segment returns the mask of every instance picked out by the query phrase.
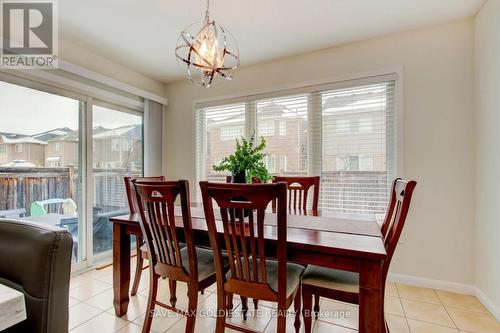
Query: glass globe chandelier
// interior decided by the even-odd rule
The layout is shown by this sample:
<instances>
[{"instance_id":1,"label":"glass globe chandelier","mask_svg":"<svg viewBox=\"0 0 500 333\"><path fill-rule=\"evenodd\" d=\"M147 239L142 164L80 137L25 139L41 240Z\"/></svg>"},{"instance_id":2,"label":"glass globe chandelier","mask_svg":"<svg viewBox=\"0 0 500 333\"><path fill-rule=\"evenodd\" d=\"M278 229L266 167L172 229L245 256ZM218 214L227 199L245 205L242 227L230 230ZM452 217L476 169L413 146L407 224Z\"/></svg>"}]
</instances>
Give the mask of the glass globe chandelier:
<instances>
[{"instance_id":1,"label":"glass globe chandelier","mask_svg":"<svg viewBox=\"0 0 500 333\"><path fill-rule=\"evenodd\" d=\"M209 16L209 0L207 0L207 7L204 20L189 26L180 33L175 51L180 66L186 67L186 77L199 86L208 88L217 76L230 80L234 72L240 63L238 46L234 37L228 30L217 24Z\"/></svg>"}]
</instances>

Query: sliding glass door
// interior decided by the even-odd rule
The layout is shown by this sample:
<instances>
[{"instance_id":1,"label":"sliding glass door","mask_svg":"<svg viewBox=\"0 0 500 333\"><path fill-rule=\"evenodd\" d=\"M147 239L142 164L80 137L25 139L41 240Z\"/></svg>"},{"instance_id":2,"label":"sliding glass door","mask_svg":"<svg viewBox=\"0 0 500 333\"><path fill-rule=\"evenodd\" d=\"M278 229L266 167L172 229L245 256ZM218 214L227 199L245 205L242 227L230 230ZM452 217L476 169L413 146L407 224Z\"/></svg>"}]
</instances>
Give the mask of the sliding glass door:
<instances>
[{"instance_id":1,"label":"sliding glass door","mask_svg":"<svg viewBox=\"0 0 500 333\"><path fill-rule=\"evenodd\" d=\"M85 106L85 101L0 81L0 218L9 218L28 223L38 223L66 228L71 232L74 241L73 261L82 261L86 259L85 244L85 226L82 212L85 212L82 191L82 173L81 116Z\"/></svg>"},{"instance_id":2,"label":"sliding glass door","mask_svg":"<svg viewBox=\"0 0 500 333\"><path fill-rule=\"evenodd\" d=\"M112 224L108 221L111 217L128 213L128 209L123 176L143 176L143 113L101 102L87 96L82 96L63 90L52 88L23 79L12 79L11 84L0 80L0 218L15 219L24 223L39 223L67 228L75 241L72 256L76 270L110 257L112 245Z\"/></svg>"},{"instance_id":3,"label":"sliding glass door","mask_svg":"<svg viewBox=\"0 0 500 333\"><path fill-rule=\"evenodd\" d=\"M111 224L109 222L110 217L121 215L128 213L128 207L123 178L127 176L141 176L143 172L143 118L142 113L94 105L92 115L93 122L92 131L92 143L93 191L94 195L93 204L93 254L98 258L111 250L112 244Z\"/></svg>"}]
</instances>

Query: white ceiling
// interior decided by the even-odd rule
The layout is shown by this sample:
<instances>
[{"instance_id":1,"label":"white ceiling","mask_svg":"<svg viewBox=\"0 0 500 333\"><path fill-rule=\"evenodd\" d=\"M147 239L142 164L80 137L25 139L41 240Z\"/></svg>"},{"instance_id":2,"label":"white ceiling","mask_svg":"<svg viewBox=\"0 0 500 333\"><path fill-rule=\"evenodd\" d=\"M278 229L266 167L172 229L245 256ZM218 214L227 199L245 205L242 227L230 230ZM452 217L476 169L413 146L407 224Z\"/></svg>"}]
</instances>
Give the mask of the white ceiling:
<instances>
[{"instance_id":1,"label":"white ceiling","mask_svg":"<svg viewBox=\"0 0 500 333\"><path fill-rule=\"evenodd\" d=\"M295 0L211 0L211 16L220 24L232 32L239 44L241 64L245 65L388 34L437 24L474 15L486 0ZM205 9L206 0L60 0L60 31L63 38L75 42L99 55L103 56L160 81L167 82L183 77L183 71L178 67L174 52L179 32L191 23L202 20Z\"/></svg>"}]
</instances>

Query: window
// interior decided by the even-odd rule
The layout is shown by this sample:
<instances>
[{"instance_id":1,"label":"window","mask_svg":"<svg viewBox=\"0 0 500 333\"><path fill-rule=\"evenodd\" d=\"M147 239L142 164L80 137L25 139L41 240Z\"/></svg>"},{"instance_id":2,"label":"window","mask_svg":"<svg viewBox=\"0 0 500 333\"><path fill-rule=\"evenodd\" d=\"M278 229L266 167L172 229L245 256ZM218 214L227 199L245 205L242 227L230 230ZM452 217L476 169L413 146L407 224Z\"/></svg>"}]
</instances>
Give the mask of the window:
<instances>
[{"instance_id":1,"label":"window","mask_svg":"<svg viewBox=\"0 0 500 333\"><path fill-rule=\"evenodd\" d=\"M84 103L78 100L0 81L0 116L2 120L0 124L0 139L4 144L0 145L0 149L6 149L7 143L12 150L23 155L4 154L0 158L1 171L0 176L0 193L5 193L10 199L0 201L0 210L23 210L27 213L14 217L26 219L35 223L48 223L42 215L53 214L54 223L67 229L78 242L74 241L80 250L73 253L72 260L79 261L85 259L79 230L84 222L80 214L84 209L82 205L82 194L79 146L80 111ZM63 156L55 157L52 140L71 140L72 146Z\"/></svg>"},{"instance_id":2,"label":"window","mask_svg":"<svg viewBox=\"0 0 500 333\"><path fill-rule=\"evenodd\" d=\"M275 134L275 124L273 119L269 120L265 120L258 122L258 127L257 132L259 137L262 136L266 137L269 136L274 136Z\"/></svg>"},{"instance_id":3,"label":"window","mask_svg":"<svg viewBox=\"0 0 500 333\"><path fill-rule=\"evenodd\" d=\"M220 140L230 140L234 141L234 140L243 136L243 126L221 126L220 129Z\"/></svg>"},{"instance_id":4,"label":"window","mask_svg":"<svg viewBox=\"0 0 500 333\"><path fill-rule=\"evenodd\" d=\"M279 158L279 171L280 173L284 173L287 172L287 155L280 155Z\"/></svg>"},{"instance_id":5,"label":"window","mask_svg":"<svg viewBox=\"0 0 500 333\"><path fill-rule=\"evenodd\" d=\"M198 179L204 179L214 181L225 181L225 174L213 171L213 165L217 164L222 158L234 152L235 146L235 139L244 135L246 107L244 103L235 104L204 108L197 111L197 144L196 148L197 152L197 169Z\"/></svg>"},{"instance_id":6,"label":"window","mask_svg":"<svg viewBox=\"0 0 500 333\"><path fill-rule=\"evenodd\" d=\"M111 229L105 228L101 225L107 223L108 218L128 211L128 205L123 180L124 176L142 176L143 154L142 156L143 118L142 113L132 111L128 112L120 111L105 107L94 105L92 114L93 124L93 145L92 149L93 161L94 196L93 209L99 213L94 215L94 225L104 230L99 233L94 233L93 244L93 255L111 250Z\"/></svg>"},{"instance_id":7,"label":"window","mask_svg":"<svg viewBox=\"0 0 500 333\"><path fill-rule=\"evenodd\" d=\"M112 139L111 140L111 151L117 152L121 150L121 139L119 138L114 138Z\"/></svg>"},{"instance_id":8,"label":"window","mask_svg":"<svg viewBox=\"0 0 500 333\"><path fill-rule=\"evenodd\" d=\"M359 171L373 171L373 157L371 156L360 156L359 159Z\"/></svg>"},{"instance_id":9,"label":"window","mask_svg":"<svg viewBox=\"0 0 500 333\"><path fill-rule=\"evenodd\" d=\"M264 158L264 163L266 166L266 167L270 173L275 173L276 171L275 156L273 155L266 155Z\"/></svg>"},{"instance_id":10,"label":"window","mask_svg":"<svg viewBox=\"0 0 500 333\"><path fill-rule=\"evenodd\" d=\"M7 147L4 145L0 145L0 154L6 154L7 152Z\"/></svg>"},{"instance_id":11,"label":"window","mask_svg":"<svg viewBox=\"0 0 500 333\"><path fill-rule=\"evenodd\" d=\"M286 172L291 175L307 175L308 129L308 95L301 94L276 98L258 100L255 102L256 110L257 134L262 135L262 129L268 127L272 128L272 136L266 137L266 154L277 156L280 160L276 160L274 166L269 172L273 173L277 172L281 173ZM279 135L275 135L275 127L277 124Z\"/></svg>"},{"instance_id":12,"label":"window","mask_svg":"<svg viewBox=\"0 0 500 333\"><path fill-rule=\"evenodd\" d=\"M320 209L351 213L376 214L385 212L389 191L395 172L395 152L396 142L394 98L397 74L385 76L356 81L327 84L303 88L303 93L291 95L284 94L280 96L275 93L243 97L241 103L225 105L223 100L219 106L197 106L197 127L196 131L197 153L197 180L207 179L224 181L223 175L216 175L211 169L215 161L214 157L226 156L234 151L234 143L221 143L220 137L211 135L216 129L224 125L239 126L246 137L254 132L265 137L267 145L265 163L271 173L290 175L321 175Z\"/></svg>"},{"instance_id":13,"label":"window","mask_svg":"<svg viewBox=\"0 0 500 333\"><path fill-rule=\"evenodd\" d=\"M359 156L338 156L336 160L337 166L337 170L340 171L359 171Z\"/></svg>"},{"instance_id":14,"label":"window","mask_svg":"<svg viewBox=\"0 0 500 333\"><path fill-rule=\"evenodd\" d=\"M134 142L133 140L126 138L127 139L123 139L123 150L124 152L128 152L133 150Z\"/></svg>"},{"instance_id":15,"label":"window","mask_svg":"<svg viewBox=\"0 0 500 333\"><path fill-rule=\"evenodd\" d=\"M323 107L321 111L322 127L321 195L320 206L324 209L331 209L351 213L383 213L387 207L388 193L394 173L394 109L393 105L395 81L383 82L385 83L358 86L347 88L324 91L320 94ZM356 131L345 131L342 136L335 135L330 129L334 128L339 129L339 124L346 124L347 120L358 125Z\"/></svg>"},{"instance_id":16,"label":"window","mask_svg":"<svg viewBox=\"0 0 500 333\"><path fill-rule=\"evenodd\" d=\"M373 130L373 123L372 118L360 118L359 120L359 124L358 126L359 132L372 132Z\"/></svg>"},{"instance_id":17,"label":"window","mask_svg":"<svg viewBox=\"0 0 500 333\"><path fill-rule=\"evenodd\" d=\"M279 123L279 135L282 136L286 136L287 134L287 125L286 120L281 120Z\"/></svg>"},{"instance_id":18,"label":"window","mask_svg":"<svg viewBox=\"0 0 500 333\"><path fill-rule=\"evenodd\" d=\"M347 133L351 131L350 126L350 120L348 119L337 119L335 123L336 127L336 133L340 134Z\"/></svg>"},{"instance_id":19,"label":"window","mask_svg":"<svg viewBox=\"0 0 500 333\"><path fill-rule=\"evenodd\" d=\"M54 143L53 147L53 151L55 152L59 152L60 150L60 144L61 143L57 142L55 143Z\"/></svg>"}]
</instances>

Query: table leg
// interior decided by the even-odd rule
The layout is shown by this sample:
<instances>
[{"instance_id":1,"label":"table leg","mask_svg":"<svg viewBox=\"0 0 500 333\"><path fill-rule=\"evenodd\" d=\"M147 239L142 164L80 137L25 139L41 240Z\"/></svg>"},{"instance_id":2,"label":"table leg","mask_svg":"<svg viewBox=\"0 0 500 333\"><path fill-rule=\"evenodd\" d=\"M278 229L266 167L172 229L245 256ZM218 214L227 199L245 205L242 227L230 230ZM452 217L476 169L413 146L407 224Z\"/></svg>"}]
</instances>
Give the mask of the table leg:
<instances>
[{"instance_id":1,"label":"table leg","mask_svg":"<svg viewBox=\"0 0 500 333\"><path fill-rule=\"evenodd\" d=\"M368 261L368 260L361 263L360 276L360 288L359 311L359 333L385 333L383 294L382 281L382 261Z\"/></svg>"},{"instance_id":2,"label":"table leg","mask_svg":"<svg viewBox=\"0 0 500 333\"><path fill-rule=\"evenodd\" d=\"M113 281L114 303L115 314L120 317L126 314L129 302L130 267L130 242L131 244L130 236L125 231L125 227L126 226L114 223L113 226Z\"/></svg>"}]
</instances>

